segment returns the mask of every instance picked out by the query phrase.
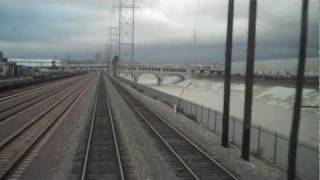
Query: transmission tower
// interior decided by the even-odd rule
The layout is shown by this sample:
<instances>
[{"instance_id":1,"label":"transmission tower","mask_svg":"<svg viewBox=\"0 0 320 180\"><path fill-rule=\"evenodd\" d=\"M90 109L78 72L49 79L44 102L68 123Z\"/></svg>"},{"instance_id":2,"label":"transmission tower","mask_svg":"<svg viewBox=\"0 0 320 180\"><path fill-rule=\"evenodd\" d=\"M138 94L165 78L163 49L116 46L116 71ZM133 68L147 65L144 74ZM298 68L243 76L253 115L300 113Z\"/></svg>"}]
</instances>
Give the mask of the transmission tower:
<instances>
[{"instance_id":1,"label":"transmission tower","mask_svg":"<svg viewBox=\"0 0 320 180\"><path fill-rule=\"evenodd\" d=\"M112 26L110 27L109 28L109 44L108 42L109 46L109 50L111 57L111 58L119 54L119 50L118 46L119 42L118 29L118 27L114 27Z\"/></svg>"},{"instance_id":2,"label":"transmission tower","mask_svg":"<svg viewBox=\"0 0 320 180\"><path fill-rule=\"evenodd\" d=\"M131 64L131 74L133 78L133 67L134 57L135 27L135 16L136 0L116 0L118 1L114 2L113 6L116 11L114 12L118 12L118 40L119 38L118 47L118 54L119 60L123 62L128 62L126 63Z\"/></svg>"},{"instance_id":3,"label":"transmission tower","mask_svg":"<svg viewBox=\"0 0 320 180\"><path fill-rule=\"evenodd\" d=\"M114 56L117 56L119 54L118 43L119 45L118 31L118 27L110 26L109 29L109 39L107 40L106 47L107 66L108 68L107 70L109 71L110 70L109 67L111 66L111 62Z\"/></svg>"}]
</instances>

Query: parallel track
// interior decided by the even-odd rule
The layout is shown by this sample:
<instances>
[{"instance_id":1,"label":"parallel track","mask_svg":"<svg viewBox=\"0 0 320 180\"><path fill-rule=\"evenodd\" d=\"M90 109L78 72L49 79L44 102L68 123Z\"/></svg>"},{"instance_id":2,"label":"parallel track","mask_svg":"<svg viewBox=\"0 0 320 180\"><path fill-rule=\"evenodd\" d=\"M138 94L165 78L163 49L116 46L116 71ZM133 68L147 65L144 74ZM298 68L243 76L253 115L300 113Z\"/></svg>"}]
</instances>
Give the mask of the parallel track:
<instances>
[{"instance_id":1,"label":"parallel track","mask_svg":"<svg viewBox=\"0 0 320 180\"><path fill-rule=\"evenodd\" d=\"M48 108L36 117L31 120L12 135L0 142L0 161L1 159L0 168L0 179L5 179L13 171L20 161L39 141L51 128L57 121L72 105L83 91L88 85L88 80L79 83L79 86L77 86L60 99L54 104L53 104Z\"/></svg>"},{"instance_id":2,"label":"parallel track","mask_svg":"<svg viewBox=\"0 0 320 180\"><path fill-rule=\"evenodd\" d=\"M19 112L29 108L49 98L50 97L55 95L66 89L71 85L76 83L78 79L72 79L74 80L69 80L66 82L60 82L60 84L56 85L44 90L41 89L41 90L22 95L24 97L18 96L20 97L14 97L18 99L16 99L12 102L7 103L5 102L0 102L1 107L0 108L0 122L3 121L11 116L16 114Z\"/></svg>"},{"instance_id":3,"label":"parallel track","mask_svg":"<svg viewBox=\"0 0 320 180\"><path fill-rule=\"evenodd\" d=\"M114 121L112 115L111 107L109 101L103 77L100 76L96 98L91 124L90 131L87 144L86 152L83 164L83 168L81 176L81 180L93 180L97 179L120 180L124 180L125 178L120 153Z\"/></svg>"},{"instance_id":4,"label":"parallel track","mask_svg":"<svg viewBox=\"0 0 320 180\"><path fill-rule=\"evenodd\" d=\"M174 156L192 176L193 179L200 180L236 180L237 178L221 165L202 150L190 140L177 130L171 125L160 115L154 111L132 95L114 80L112 80L119 93L123 96L125 100L142 121L146 124L162 143Z\"/></svg>"},{"instance_id":5,"label":"parallel track","mask_svg":"<svg viewBox=\"0 0 320 180\"><path fill-rule=\"evenodd\" d=\"M41 83L39 87L39 85L34 85L36 86L32 88L19 93L18 93L7 95L4 97L0 97L0 102L8 101L9 100L23 96L31 94L35 92L42 91L44 89L56 86L57 84L61 83L61 80L56 80L53 82L49 83L45 85L41 85ZM69 77L68 79L70 79Z\"/></svg>"}]
</instances>

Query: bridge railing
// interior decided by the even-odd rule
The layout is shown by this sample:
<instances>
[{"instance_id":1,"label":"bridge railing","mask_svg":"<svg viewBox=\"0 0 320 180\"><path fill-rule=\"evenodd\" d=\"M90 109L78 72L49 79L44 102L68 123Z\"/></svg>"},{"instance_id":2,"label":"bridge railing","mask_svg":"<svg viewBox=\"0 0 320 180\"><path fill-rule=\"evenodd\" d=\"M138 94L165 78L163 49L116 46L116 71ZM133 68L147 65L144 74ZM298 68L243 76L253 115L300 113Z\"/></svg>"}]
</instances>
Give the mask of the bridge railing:
<instances>
[{"instance_id":1,"label":"bridge railing","mask_svg":"<svg viewBox=\"0 0 320 180\"><path fill-rule=\"evenodd\" d=\"M217 135L222 136L222 112L194 103L176 96L170 95L147 86L124 79L121 80L142 93L150 97L161 101L173 108L175 104L179 112L190 118L192 120ZM288 137L277 132L256 125L252 125L251 130L251 155L265 160L274 164L285 171L287 169L288 145ZM300 142L297 150L298 154L297 159L297 174L299 178L311 180L314 179L318 179L319 175L318 173L319 167L318 161L319 157L319 152L318 147L306 143ZM242 134L243 124L242 120L235 117L230 117L229 130L229 141L236 146L241 147L242 143Z\"/></svg>"}]
</instances>

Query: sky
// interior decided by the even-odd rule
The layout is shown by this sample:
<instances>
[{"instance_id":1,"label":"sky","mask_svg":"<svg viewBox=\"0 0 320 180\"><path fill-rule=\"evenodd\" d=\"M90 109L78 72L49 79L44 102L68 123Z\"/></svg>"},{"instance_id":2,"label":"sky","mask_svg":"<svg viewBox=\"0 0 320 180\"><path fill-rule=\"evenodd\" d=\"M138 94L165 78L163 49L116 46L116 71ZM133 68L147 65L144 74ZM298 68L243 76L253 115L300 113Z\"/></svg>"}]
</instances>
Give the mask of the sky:
<instances>
[{"instance_id":1,"label":"sky","mask_svg":"<svg viewBox=\"0 0 320 180\"><path fill-rule=\"evenodd\" d=\"M6 57L19 58L58 58L65 59L70 55L72 59L82 60L95 59L96 52L103 53L105 46L109 39L108 29L116 23L117 19L113 15L112 0L29 0L27 4L24 0L0 0L0 49ZM135 61L147 63L200 63L223 62L224 58L227 21L227 8L228 4L226 0L138 0L135 19ZM298 54L300 26L301 0L258 0L256 52L256 60L271 59L296 58ZM249 0L235 0L235 6L233 60L246 60ZM318 56L319 52L318 12L319 0L310 0L308 44L308 56L313 57Z\"/></svg>"}]
</instances>

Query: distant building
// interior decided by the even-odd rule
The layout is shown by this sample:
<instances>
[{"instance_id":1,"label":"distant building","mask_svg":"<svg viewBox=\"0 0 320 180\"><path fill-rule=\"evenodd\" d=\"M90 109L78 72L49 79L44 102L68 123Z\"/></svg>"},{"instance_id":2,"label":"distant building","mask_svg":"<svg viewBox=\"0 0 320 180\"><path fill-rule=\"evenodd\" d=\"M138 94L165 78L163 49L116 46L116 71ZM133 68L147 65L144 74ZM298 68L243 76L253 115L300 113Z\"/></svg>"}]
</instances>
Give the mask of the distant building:
<instances>
[{"instance_id":1,"label":"distant building","mask_svg":"<svg viewBox=\"0 0 320 180\"><path fill-rule=\"evenodd\" d=\"M30 67L48 68L55 67L62 67L62 61L58 59L30 59L14 58L10 58L9 57L8 62L13 62L17 64L18 65Z\"/></svg>"},{"instance_id":2,"label":"distant building","mask_svg":"<svg viewBox=\"0 0 320 180\"><path fill-rule=\"evenodd\" d=\"M11 75L12 69L12 65L7 62L7 59L5 59L2 51L0 51L0 78L9 77Z\"/></svg>"},{"instance_id":3,"label":"distant building","mask_svg":"<svg viewBox=\"0 0 320 180\"><path fill-rule=\"evenodd\" d=\"M8 62L6 58L2 58L0 61L0 78L12 78L18 76L22 75L21 74L21 66L16 65L14 62Z\"/></svg>"},{"instance_id":4,"label":"distant building","mask_svg":"<svg viewBox=\"0 0 320 180\"><path fill-rule=\"evenodd\" d=\"M8 74L10 67L9 63L3 60L3 58L1 58L0 65L0 77L7 77L8 75Z\"/></svg>"}]
</instances>

